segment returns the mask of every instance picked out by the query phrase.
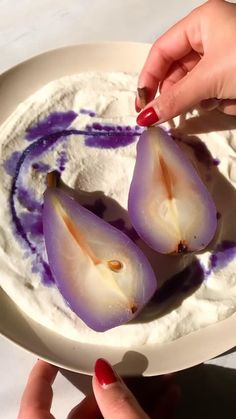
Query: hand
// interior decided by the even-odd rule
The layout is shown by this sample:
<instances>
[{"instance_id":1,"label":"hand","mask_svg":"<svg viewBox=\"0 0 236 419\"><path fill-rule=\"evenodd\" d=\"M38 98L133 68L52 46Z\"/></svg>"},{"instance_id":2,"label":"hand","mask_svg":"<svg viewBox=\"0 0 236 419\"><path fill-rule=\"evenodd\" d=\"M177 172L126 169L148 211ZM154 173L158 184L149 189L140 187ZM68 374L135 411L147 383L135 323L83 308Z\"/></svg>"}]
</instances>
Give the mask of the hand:
<instances>
[{"instance_id":1,"label":"hand","mask_svg":"<svg viewBox=\"0 0 236 419\"><path fill-rule=\"evenodd\" d=\"M102 418L107 419L147 419L148 417L122 380L112 368L105 360L100 359L96 362L95 369L95 373L93 379L93 393L89 395L78 405L73 408L66 419L98 419ZM22 399L18 419L54 419L54 417L50 412L53 394L52 385L58 372L58 368L43 361L39 360L33 368L30 374ZM179 388L172 383L165 388L165 392L159 398L155 416L156 419L169 419L173 418L173 413L177 401L179 397Z\"/></svg>"},{"instance_id":2,"label":"hand","mask_svg":"<svg viewBox=\"0 0 236 419\"><path fill-rule=\"evenodd\" d=\"M152 47L139 78L138 84L140 88L147 87L147 102L150 102L139 115L137 121L140 125L147 126L166 121L188 110L199 103L208 110L217 107L226 114L236 115L236 18L236 5L222 0L209 0L208 2L192 11L189 15L175 25L156 41ZM136 103L136 110L140 111L140 102L138 97ZM160 96L153 100L159 87Z\"/></svg>"}]
</instances>

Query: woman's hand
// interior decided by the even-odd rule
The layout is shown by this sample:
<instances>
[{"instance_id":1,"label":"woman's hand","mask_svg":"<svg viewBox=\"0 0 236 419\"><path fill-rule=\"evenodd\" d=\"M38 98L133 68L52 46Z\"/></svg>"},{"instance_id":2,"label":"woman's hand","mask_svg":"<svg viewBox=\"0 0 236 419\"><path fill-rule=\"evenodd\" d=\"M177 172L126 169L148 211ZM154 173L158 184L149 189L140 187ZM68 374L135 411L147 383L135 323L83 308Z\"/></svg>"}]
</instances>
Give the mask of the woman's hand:
<instances>
[{"instance_id":1,"label":"woman's hand","mask_svg":"<svg viewBox=\"0 0 236 419\"><path fill-rule=\"evenodd\" d=\"M147 419L148 417L142 409L133 395L122 380L112 368L108 362L102 359L96 361L95 372L93 379L93 393L85 397L83 401L72 409L66 419ZM25 389L22 398L18 419L54 419L54 417L50 412L53 396L52 385L58 372L58 368L43 361L39 360L33 368L31 372ZM163 385L164 390L161 394L156 393L155 419L171 419L179 398L179 389L171 380L168 385Z\"/></svg>"},{"instance_id":2,"label":"woman's hand","mask_svg":"<svg viewBox=\"0 0 236 419\"><path fill-rule=\"evenodd\" d=\"M138 88L146 87L148 104L138 116L137 121L140 125L147 126L166 121L188 110L199 103L206 109L212 109L216 107L227 114L236 115L236 5L222 0L209 0L208 2L192 11L189 15L175 25L156 41L152 47L138 81ZM140 111L140 102L138 97L136 103L136 110ZM160 96L153 100L159 87Z\"/></svg>"}]
</instances>

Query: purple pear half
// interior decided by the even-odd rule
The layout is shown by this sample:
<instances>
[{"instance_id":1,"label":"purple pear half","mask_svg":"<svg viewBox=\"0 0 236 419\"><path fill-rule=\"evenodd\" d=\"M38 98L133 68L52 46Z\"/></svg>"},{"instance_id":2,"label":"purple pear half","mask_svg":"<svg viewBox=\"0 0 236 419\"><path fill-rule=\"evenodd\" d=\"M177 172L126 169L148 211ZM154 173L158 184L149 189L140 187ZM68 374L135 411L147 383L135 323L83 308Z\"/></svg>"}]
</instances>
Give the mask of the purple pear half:
<instances>
[{"instance_id":1,"label":"purple pear half","mask_svg":"<svg viewBox=\"0 0 236 419\"><path fill-rule=\"evenodd\" d=\"M53 186L47 189L44 195L43 222L44 235L49 264L58 287L62 295L72 310L93 330L102 332L125 323L133 319L150 299L156 290L156 278L148 261L140 249L124 234L96 216L88 210L79 205L73 198L57 187Z\"/></svg>"},{"instance_id":2,"label":"purple pear half","mask_svg":"<svg viewBox=\"0 0 236 419\"><path fill-rule=\"evenodd\" d=\"M141 134L137 147L137 154L136 163L129 193L128 209L132 224L140 236L150 247L163 254L180 253L199 251L207 246L214 236L217 225L216 209L210 194L187 157L171 137L171 136L159 127L151 127Z\"/></svg>"}]
</instances>

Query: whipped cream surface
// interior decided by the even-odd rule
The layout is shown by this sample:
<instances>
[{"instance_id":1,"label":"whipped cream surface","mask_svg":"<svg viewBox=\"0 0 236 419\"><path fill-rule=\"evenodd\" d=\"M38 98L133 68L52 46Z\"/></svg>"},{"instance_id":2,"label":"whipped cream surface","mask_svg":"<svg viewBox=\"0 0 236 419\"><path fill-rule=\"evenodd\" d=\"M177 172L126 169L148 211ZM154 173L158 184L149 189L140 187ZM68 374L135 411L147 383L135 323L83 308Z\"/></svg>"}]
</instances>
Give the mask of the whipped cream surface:
<instances>
[{"instance_id":1,"label":"whipped cream surface","mask_svg":"<svg viewBox=\"0 0 236 419\"><path fill-rule=\"evenodd\" d=\"M1 157L0 176L1 201L0 216L0 286L27 315L48 328L70 339L90 343L124 347L167 342L173 340L231 316L236 310L236 119L217 112L201 113L195 110L165 125L164 129L170 129L174 139L188 155L212 195L218 211L218 230L212 243L202 252L175 257L156 253L140 239L130 223L127 211L127 199L136 157L136 145L142 129L136 125L136 114L134 108L137 79L136 74L88 72L66 77L52 82L42 88L17 107L0 128ZM42 205L47 171L60 170L63 181L77 192L80 203L128 235L145 252L157 276L158 290L151 301L134 321L102 333L95 332L85 325L70 309L58 290L48 264L42 229Z\"/></svg>"}]
</instances>

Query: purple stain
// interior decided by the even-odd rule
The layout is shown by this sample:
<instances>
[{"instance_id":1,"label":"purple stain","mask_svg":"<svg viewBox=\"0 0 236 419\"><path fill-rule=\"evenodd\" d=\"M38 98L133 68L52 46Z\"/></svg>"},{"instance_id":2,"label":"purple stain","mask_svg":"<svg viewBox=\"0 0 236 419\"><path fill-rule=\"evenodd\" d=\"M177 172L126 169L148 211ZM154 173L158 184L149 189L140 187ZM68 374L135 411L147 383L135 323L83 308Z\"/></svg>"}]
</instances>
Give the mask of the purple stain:
<instances>
[{"instance_id":1,"label":"purple stain","mask_svg":"<svg viewBox=\"0 0 236 419\"><path fill-rule=\"evenodd\" d=\"M103 124L95 122L91 125L87 125L86 129L93 128L85 137L85 146L92 147L108 149L114 148L124 147L129 145L136 141L136 137L140 135L135 128L128 126L123 127L119 125L107 124ZM100 132L100 135L93 136L97 131ZM105 133L109 133L109 136L103 134Z\"/></svg>"},{"instance_id":2,"label":"purple stain","mask_svg":"<svg viewBox=\"0 0 236 419\"><path fill-rule=\"evenodd\" d=\"M35 141L28 147L24 150L25 156L24 154L24 159L25 161L29 160L30 161L38 159L43 154L49 149L53 149L58 140L63 140L66 135L69 131L70 135L73 131L73 130L68 131L66 130L64 131L60 131L55 133L51 133L46 136L42 137Z\"/></svg>"},{"instance_id":3,"label":"purple stain","mask_svg":"<svg viewBox=\"0 0 236 419\"><path fill-rule=\"evenodd\" d=\"M22 168L24 169L24 167L37 157L39 158L44 152L53 147L58 140L69 135L76 130L71 130L69 131L64 131L56 133L40 138L29 145L22 153L18 161L12 181L11 189L10 194L10 206L14 227L15 225L16 232L19 236L28 246L32 253L35 254L36 248L34 244L30 240L22 225L21 221L17 213L15 205L15 198L17 197L21 204L30 211L38 210L39 212L41 209L41 203L35 200L33 192L28 188L22 187L18 187L19 180Z\"/></svg>"},{"instance_id":4,"label":"purple stain","mask_svg":"<svg viewBox=\"0 0 236 419\"><path fill-rule=\"evenodd\" d=\"M192 263L183 270L173 276L162 285L156 292L152 299L153 302L160 304L164 302L172 297L182 293L186 294L190 292L201 285L204 280L205 276L204 274L204 270L199 261L196 260Z\"/></svg>"},{"instance_id":5,"label":"purple stain","mask_svg":"<svg viewBox=\"0 0 236 419\"><path fill-rule=\"evenodd\" d=\"M217 255L213 254L210 256L210 263L211 269L209 271L210 274L211 270L212 269L213 269L217 267L217 262L218 258Z\"/></svg>"},{"instance_id":6,"label":"purple stain","mask_svg":"<svg viewBox=\"0 0 236 419\"><path fill-rule=\"evenodd\" d=\"M10 194L10 208L13 222L16 232L19 236L29 248L34 255L36 251L35 246L30 240L22 225L21 221L17 213L15 205L15 198L17 197L21 204L26 208L31 211L41 208L41 204L35 200L33 195L29 188L21 187L17 186L19 180L22 167L26 164L27 160L34 160L35 154L40 156L40 150L45 150L45 146L40 143L45 143L44 137L30 144L22 153L17 163L16 169L13 177L12 182ZM52 136L48 137L52 144L58 139ZM34 158L31 158L31 154L34 154Z\"/></svg>"},{"instance_id":7,"label":"purple stain","mask_svg":"<svg viewBox=\"0 0 236 419\"><path fill-rule=\"evenodd\" d=\"M15 198L16 196L23 206L29 210L33 211L35 206L37 207L40 204L32 198L32 194L29 189L21 187L18 188L18 184L21 172L24 167L33 160L40 157L46 151L54 147L55 143L60 139L67 138L71 134L78 134L76 135L84 134L84 132L75 130L71 130L58 132L59 133L50 134L44 137L38 139L30 144L22 153L17 163L14 175L12 181L11 189L10 194L10 206L13 222L16 229L16 233L20 236L29 247L34 254L35 250L35 247L30 241L22 225L17 213L15 206Z\"/></svg>"},{"instance_id":8,"label":"purple stain","mask_svg":"<svg viewBox=\"0 0 236 419\"><path fill-rule=\"evenodd\" d=\"M109 132L114 132L116 129L116 127L108 125L103 125L103 130Z\"/></svg>"},{"instance_id":9,"label":"purple stain","mask_svg":"<svg viewBox=\"0 0 236 419\"><path fill-rule=\"evenodd\" d=\"M21 152L17 151L14 151L11 155L4 163L4 168L8 175L13 176L14 176L15 171L17 166L18 161L21 155Z\"/></svg>"},{"instance_id":10,"label":"purple stain","mask_svg":"<svg viewBox=\"0 0 236 419\"><path fill-rule=\"evenodd\" d=\"M43 231L42 216L41 214L26 212L22 212L19 216L22 225L26 233L30 233L31 235L36 236L43 235Z\"/></svg>"},{"instance_id":11,"label":"purple stain","mask_svg":"<svg viewBox=\"0 0 236 419\"><path fill-rule=\"evenodd\" d=\"M49 165L42 162L36 162L38 163L33 163L32 165L32 169L38 172L45 173L49 172L50 171L50 167Z\"/></svg>"},{"instance_id":12,"label":"purple stain","mask_svg":"<svg viewBox=\"0 0 236 419\"><path fill-rule=\"evenodd\" d=\"M99 124L101 123L96 122L91 125L87 125L86 127L86 131L87 129L91 131L92 130L99 130L99 131L103 130L103 125Z\"/></svg>"},{"instance_id":13,"label":"purple stain","mask_svg":"<svg viewBox=\"0 0 236 419\"><path fill-rule=\"evenodd\" d=\"M42 203L38 202L34 195L34 192L30 189L28 188L27 190L26 188L21 186L17 188L16 196L21 205L27 209L28 211L32 212L34 211L41 212L42 207Z\"/></svg>"},{"instance_id":14,"label":"purple stain","mask_svg":"<svg viewBox=\"0 0 236 419\"><path fill-rule=\"evenodd\" d=\"M48 263L44 261L42 261L43 271L43 281L45 285L51 285L55 283L55 281L54 279Z\"/></svg>"},{"instance_id":15,"label":"purple stain","mask_svg":"<svg viewBox=\"0 0 236 419\"><path fill-rule=\"evenodd\" d=\"M61 150L59 156L57 160L57 166L60 172L64 171L65 169L66 164L68 160L67 154L65 150Z\"/></svg>"},{"instance_id":16,"label":"purple stain","mask_svg":"<svg viewBox=\"0 0 236 419\"><path fill-rule=\"evenodd\" d=\"M67 112L56 112L52 113L46 118L40 121L35 125L27 129L25 138L30 141L34 140L40 137L47 135L52 134L59 131L67 129L78 115L75 111L69 111Z\"/></svg>"},{"instance_id":17,"label":"purple stain","mask_svg":"<svg viewBox=\"0 0 236 419\"><path fill-rule=\"evenodd\" d=\"M220 164L220 160L218 158L214 158L212 163L213 163L214 166L218 166Z\"/></svg>"},{"instance_id":18,"label":"purple stain","mask_svg":"<svg viewBox=\"0 0 236 419\"><path fill-rule=\"evenodd\" d=\"M42 281L44 285L51 286L55 284L55 280L54 279L48 263L44 261L38 254L32 262L32 272L35 273L40 274Z\"/></svg>"},{"instance_id":19,"label":"purple stain","mask_svg":"<svg viewBox=\"0 0 236 419\"><path fill-rule=\"evenodd\" d=\"M97 114L93 111L88 109L82 108L81 108L79 112L81 114L89 115L91 117L95 117L96 115Z\"/></svg>"},{"instance_id":20,"label":"purple stain","mask_svg":"<svg viewBox=\"0 0 236 419\"><path fill-rule=\"evenodd\" d=\"M33 263L32 270L41 274L43 282L48 285L54 282L49 266L43 259L41 255L41 251L37 244L36 237L41 237L43 232L41 216L42 208L42 203L37 200L33 191L22 183L25 178L25 174L29 167L40 172L45 173L53 168L39 160L46 151L52 151L59 142L67 140L70 135L85 136L85 145L91 146L101 148L112 148L123 147L135 141L139 133L132 127L123 127L110 124L102 125L96 122L84 130L66 129L77 116L76 112L70 111L65 113L59 112L50 115L35 126L27 130L26 137L29 140L35 140L21 153L15 151L5 164L5 170L13 176L10 197L10 206L13 222L16 232L23 241L28 247L34 258ZM133 241L139 237L133 228L127 228L123 222L118 219L111 223L120 225L122 231L128 235ZM104 204L101 200L97 200L90 210L102 217L106 208ZM60 171L64 170L67 160L66 150L62 150L57 161ZM15 199L29 212L21 212L19 215L16 209Z\"/></svg>"},{"instance_id":21,"label":"purple stain","mask_svg":"<svg viewBox=\"0 0 236 419\"><path fill-rule=\"evenodd\" d=\"M115 133L112 133L112 135L108 137L102 134L99 136L94 137L94 136L89 135L85 137L85 145L89 147L93 147L103 149L113 149L123 147L125 147L131 144L136 141L136 137L134 135L130 135L124 134L122 136Z\"/></svg>"},{"instance_id":22,"label":"purple stain","mask_svg":"<svg viewBox=\"0 0 236 419\"><path fill-rule=\"evenodd\" d=\"M225 240L218 244L211 255L209 259L209 269L207 273L210 274L211 272L212 271L221 269L228 265L236 256L236 241L231 241Z\"/></svg>"}]
</instances>

